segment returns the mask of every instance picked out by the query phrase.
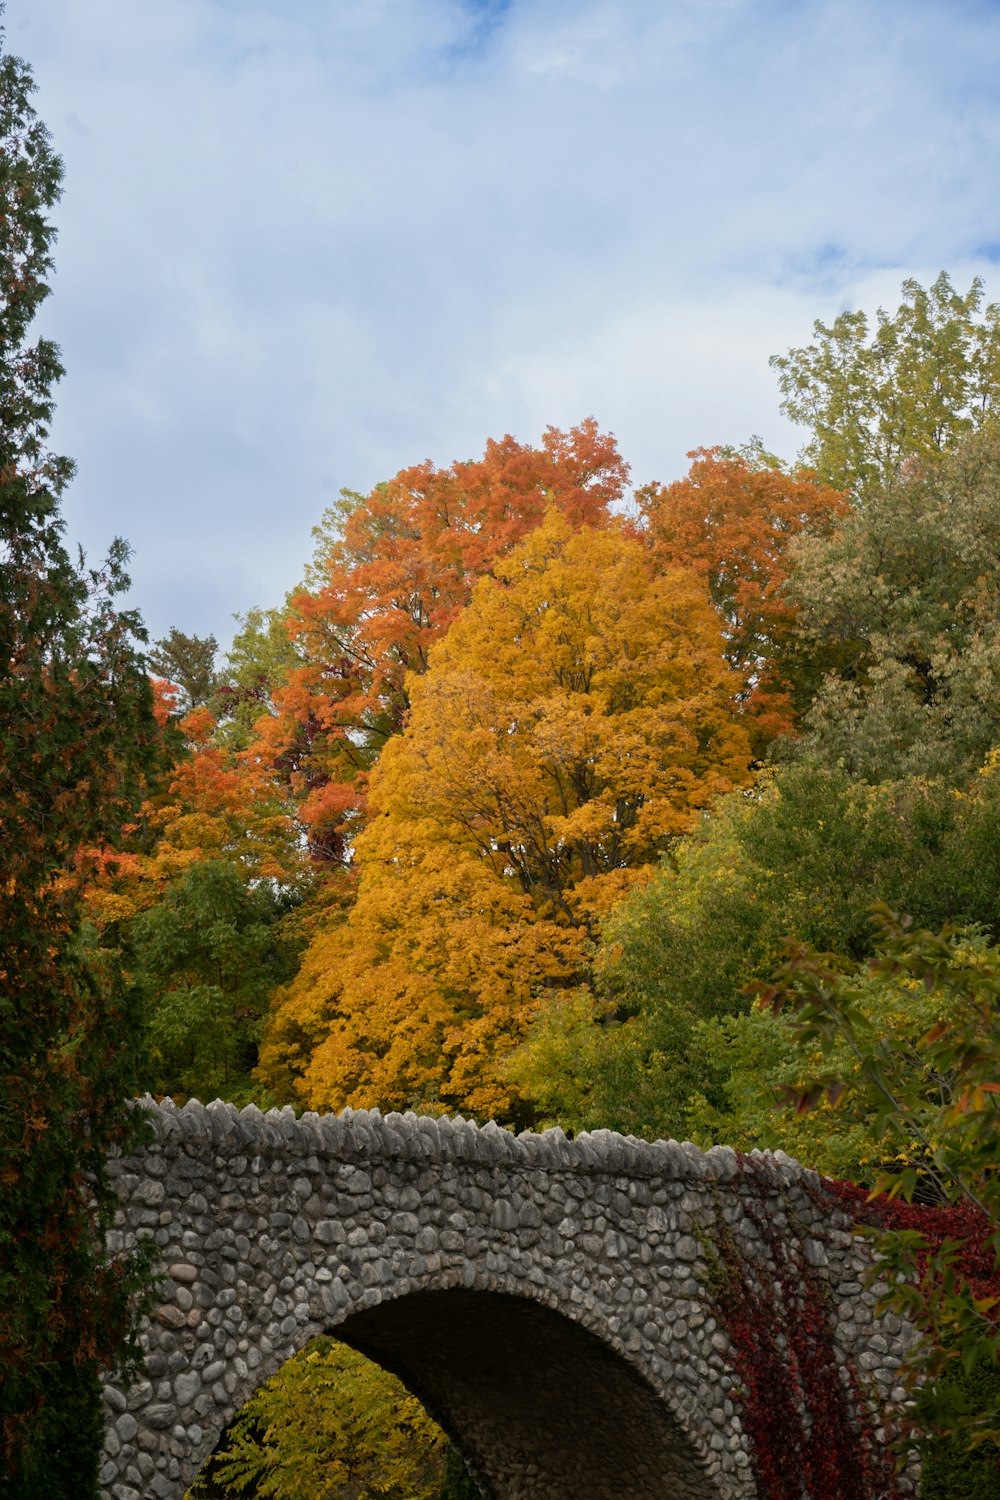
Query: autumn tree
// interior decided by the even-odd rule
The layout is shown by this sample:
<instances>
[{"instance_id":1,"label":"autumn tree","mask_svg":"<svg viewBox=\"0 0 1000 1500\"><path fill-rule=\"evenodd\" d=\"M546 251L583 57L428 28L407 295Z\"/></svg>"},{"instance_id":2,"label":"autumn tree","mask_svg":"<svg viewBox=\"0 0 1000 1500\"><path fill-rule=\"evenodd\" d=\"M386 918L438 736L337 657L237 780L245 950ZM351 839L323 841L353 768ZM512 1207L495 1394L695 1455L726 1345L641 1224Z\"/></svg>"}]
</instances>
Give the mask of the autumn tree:
<instances>
[{"instance_id":1,"label":"autumn tree","mask_svg":"<svg viewBox=\"0 0 1000 1500\"><path fill-rule=\"evenodd\" d=\"M220 858L236 866L248 883L269 880L294 890L309 883L305 854L299 842L291 804L252 756L230 749L218 739L216 719L206 707L185 715L176 724L184 738L168 777L163 779L140 809L136 830L150 852L148 860L139 855L128 869L153 884L197 859Z\"/></svg>"},{"instance_id":2,"label":"autumn tree","mask_svg":"<svg viewBox=\"0 0 1000 1500\"><path fill-rule=\"evenodd\" d=\"M255 1391L228 1429L219 1450L191 1490L192 1500L219 1495L252 1495L290 1500L441 1500L448 1447L445 1435L398 1379L347 1346L330 1339L317 1339L286 1363L274 1377Z\"/></svg>"},{"instance_id":3,"label":"autumn tree","mask_svg":"<svg viewBox=\"0 0 1000 1500\"><path fill-rule=\"evenodd\" d=\"M815 322L816 342L772 359L783 396L782 408L792 420L809 428L812 434L803 455L822 481L863 501L875 488L895 480L909 462L927 469L969 432L992 425L1000 408L1000 306L983 303L983 283L977 276L965 295L956 291L943 271L928 290L911 279L902 284L903 300L894 315L878 308L874 330L863 310L841 313L830 326Z\"/></svg>"},{"instance_id":4,"label":"autumn tree","mask_svg":"<svg viewBox=\"0 0 1000 1500\"><path fill-rule=\"evenodd\" d=\"M795 722L792 689L795 607L785 588L791 571L790 545L799 537L826 534L847 509L840 493L818 483L810 473L786 473L776 461L717 448L692 451L689 475L669 485L649 484L635 494L657 567L665 569L689 566L706 581L711 599L723 622L726 658L741 680L739 699L758 754L773 739L792 730Z\"/></svg>"},{"instance_id":5,"label":"autumn tree","mask_svg":"<svg viewBox=\"0 0 1000 1500\"><path fill-rule=\"evenodd\" d=\"M249 885L265 880L302 896L310 886L309 862L300 841L291 801L253 758L228 746L207 706L179 715L172 685L153 679L155 711L160 722L160 762L158 775L143 785L145 796L124 830L126 837L114 849L85 851L91 874L87 897L89 914L99 926L126 919L155 902L172 879L196 862L219 859L232 865Z\"/></svg>"},{"instance_id":6,"label":"autumn tree","mask_svg":"<svg viewBox=\"0 0 1000 1500\"><path fill-rule=\"evenodd\" d=\"M426 1103L515 1117L526 1108L504 1075L504 1060L524 1033L544 991L578 985L599 915L629 889L663 850L717 794L746 779L750 748L732 702L737 681L724 662L719 625L700 580L688 570L655 575L645 546L619 529L577 528L553 507L544 523L474 588L470 605L431 651L429 672L404 684L412 706L406 731L386 746L372 780L373 821L355 845L361 876L358 900L345 924L316 933L299 975L275 1007L262 1057L263 1075L277 1087L294 1086L313 1105Z\"/></svg>"},{"instance_id":7,"label":"autumn tree","mask_svg":"<svg viewBox=\"0 0 1000 1500\"><path fill-rule=\"evenodd\" d=\"M447 630L468 601L473 584L540 522L547 506L555 506L573 526L601 524L624 491L628 471L611 437L589 419L566 434L549 427L537 449L508 437L488 443L483 458L438 469L429 461L401 472L365 496L345 492L317 530L317 554L303 590L289 600L288 631L300 659L273 697L274 713L258 718L255 751L295 791L315 858L341 865L363 820L368 772L386 740L400 729L410 700L407 682L426 670L430 646Z\"/></svg>"},{"instance_id":8,"label":"autumn tree","mask_svg":"<svg viewBox=\"0 0 1000 1500\"><path fill-rule=\"evenodd\" d=\"M130 1295L143 1277L141 1260L108 1262L102 1240L116 1207L104 1167L109 1149L135 1147L142 1135L141 1120L126 1102L133 1089L131 1000L119 976L94 970L79 939L80 848L113 844L136 802L156 749L150 686L136 642L143 638L136 616L118 611L114 596L127 586L124 544L116 543L104 567L88 571L68 554L59 506L73 463L47 451L53 386L62 373L57 346L46 340L27 343L28 328L47 291L54 231L47 217L60 193L61 165L30 103L31 74L22 59L0 54L0 876L0 1185L0 1457L4 1494L24 1500L96 1496L102 1421L98 1372L129 1357L135 1312Z\"/></svg>"}]
</instances>

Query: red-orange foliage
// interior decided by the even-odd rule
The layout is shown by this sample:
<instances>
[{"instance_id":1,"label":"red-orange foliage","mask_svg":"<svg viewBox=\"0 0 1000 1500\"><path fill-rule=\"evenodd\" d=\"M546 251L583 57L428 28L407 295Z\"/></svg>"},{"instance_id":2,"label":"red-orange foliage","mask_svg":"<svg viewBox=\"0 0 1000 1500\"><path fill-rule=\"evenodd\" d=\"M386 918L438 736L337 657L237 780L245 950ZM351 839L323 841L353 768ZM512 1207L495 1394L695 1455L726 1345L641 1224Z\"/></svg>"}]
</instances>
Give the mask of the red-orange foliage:
<instances>
[{"instance_id":1,"label":"red-orange foliage","mask_svg":"<svg viewBox=\"0 0 1000 1500\"><path fill-rule=\"evenodd\" d=\"M818 483L810 473L787 474L775 467L756 467L745 458L718 448L692 450L689 475L667 486L647 484L636 495L658 567L688 566L705 578L713 603L723 618L727 660L743 679L741 699L758 751L770 740L795 728L786 664L795 612L783 591L791 569L790 546L799 535L826 531L848 509L842 494Z\"/></svg>"},{"instance_id":2,"label":"red-orange foliage","mask_svg":"<svg viewBox=\"0 0 1000 1500\"><path fill-rule=\"evenodd\" d=\"M365 809L367 771L387 738L400 729L408 703L404 676L425 671L430 645L445 632L468 601L473 583L541 521L548 506L562 513L573 527L603 525L612 504L623 497L629 471L612 438L589 419L567 433L548 427L538 448L508 437L488 443L482 459L438 469L429 461L402 471L366 496L348 494L330 511L319 536L333 536L312 568L308 586L290 601L289 630L304 658L275 697L276 715L260 720L254 754L286 780L297 796L314 857L342 862Z\"/></svg>"},{"instance_id":3,"label":"red-orange foliage","mask_svg":"<svg viewBox=\"0 0 1000 1500\"><path fill-rule=\"evenodd\" d=\"M161 731L163 761L168 768L148 790L134 821L126 825L124 846L82 850L77 857L78 870L87 872L87 912L101 929L130 918L158 901L174 879L197 861L221 859L238 866L248 883L267 878L287 887L298 885L305 876L304 858L290 812L255 757L232 752L214 741L215 719L207 707L197 707L180 719L172 718L176 691L166 682L154 678L154 712Z\"/></svg>"},{"instance_id":4,"label":"red-orange foliage","mask_svg":"<svg viewBox=\"0 0 1000 1500\"><path fill-rule=\"evenodd\" d=\"M806 1230L791 1213L791 1223L776 1224L769 1182L757 1159L739 1157L743 1209L765 1252L746 1258L729 1226L718 1216L711 1253L714 1263L710 1301L728 1339L727 1360L738 1381L734 1395L749 1444L751 1468L760 1500L901 1500L902 1491L877 1425L877 1418L857 1372L836 1348L824 1284L805 1251ZM842 1205L841 1184L824 1183L813 1198L820 1210Z\"/></svg>"}]
</instances>

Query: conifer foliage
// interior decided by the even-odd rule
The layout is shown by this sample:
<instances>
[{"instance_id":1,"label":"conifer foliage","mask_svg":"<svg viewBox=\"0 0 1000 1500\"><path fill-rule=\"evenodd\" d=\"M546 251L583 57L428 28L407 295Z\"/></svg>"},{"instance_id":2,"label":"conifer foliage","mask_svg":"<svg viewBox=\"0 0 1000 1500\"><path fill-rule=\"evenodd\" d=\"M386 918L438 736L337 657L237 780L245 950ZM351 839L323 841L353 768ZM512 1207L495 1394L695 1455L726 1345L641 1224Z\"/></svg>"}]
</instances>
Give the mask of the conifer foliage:
<instances>
[{"instance_id":1,"label":"conifer foliage","mask_svg":"<svg viewBox=\"0 0 1000 1500\"><path fill-rule=\"evenodd\" d=\"M46 450L54 384L62 373L57 347L47 340L28 345L28 328L46 292L54 230L47 217L60 192L61 164L30 103L32 78L24 61L0 53L0 933L0 1477L4 1494L20 1499L94 1495L101 1433L98 1371L118 1360L127 1343L143 1261L106 1265L99 1233L113 1212L102 1166L109 1147L135 1141L142 1124L124 1102L129 1092L127 995L87 962L77 922L84 847L113 844L154 757L151 687L136 647L138 619L115 608L114 597L125 585L126 548L116 542L105 565L95 572L73 562L65 544L58 502L74 466Z\"/></svg>"}]
</instances>

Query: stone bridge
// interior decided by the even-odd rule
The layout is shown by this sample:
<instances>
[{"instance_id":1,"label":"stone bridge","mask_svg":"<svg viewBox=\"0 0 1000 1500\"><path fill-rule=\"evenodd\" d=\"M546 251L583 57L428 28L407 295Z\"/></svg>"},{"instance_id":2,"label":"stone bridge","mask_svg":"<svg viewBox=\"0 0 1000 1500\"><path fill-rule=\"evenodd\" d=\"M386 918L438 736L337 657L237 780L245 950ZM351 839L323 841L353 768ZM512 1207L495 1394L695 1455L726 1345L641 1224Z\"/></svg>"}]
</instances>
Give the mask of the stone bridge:
<instances>
[{"instance_id":1,"label":"stone bridge","mask_svg":"<svg viewBox=\"0 0 1000 1500\"><path fill-rule=\"evenodd\" d=\"M725 1224L745 1257L767 1260L765 1225L776 1226L824 1285L840 1362L854 1369L880 1405L904 1399L895 1371L905 1338L899 1322L874 1318L875 1291L862 1286L865 1253L817 1192L819 1179L781 1154L757 1156L750 1171L729 1149L639 1141L600 1131L568 1141L560 1130L518 1135L467 1121L359 1112L320 1116L191 1102L182 1109L148 1100L153 1139L140 1155L112 1163L122 1208L112 1250L151 1234L162 1251L161 1303L143 1330L147 1377L127 1391L107 1386L108 1430L101 1480L104 1495L119 1500L179 1498L214 1448L225 1425L255 1389L315 1334L332 1333L399 1375L444 1427L490 1500L752 1500L757 1495L726 1335L714 1318L705 1285L713 1238Z\"/></svg>"}]
</instances>

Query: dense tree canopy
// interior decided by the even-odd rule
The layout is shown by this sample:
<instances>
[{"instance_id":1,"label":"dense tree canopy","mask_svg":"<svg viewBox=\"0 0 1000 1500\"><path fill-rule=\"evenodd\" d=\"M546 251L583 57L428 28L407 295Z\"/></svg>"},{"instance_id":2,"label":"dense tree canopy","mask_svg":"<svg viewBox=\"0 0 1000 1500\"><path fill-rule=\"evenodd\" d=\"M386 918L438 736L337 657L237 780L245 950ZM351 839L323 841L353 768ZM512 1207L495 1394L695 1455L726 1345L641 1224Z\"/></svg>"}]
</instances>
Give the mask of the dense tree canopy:
<instances>
[{"instance_id":1,"label":"dense tree canopy","mask_svg":"<svg viewBox=\"0 0 1000 1500\"><path fill-rule=\"evenodd\" d=\"M218 858L189 863L152 905L140 911L128 925L123 939L141 1004L142 1065L147 1088L156 1093L203 1099L225 1098L241 1105L258 1097L250 1076L257 1063L259 1039L270 993L293 975L299 942L289 918L294 906L270 881L249 884L233 864Z\"/></svg>"},{"instance_id":2,"label":"dense tree canopy","mask_svg":"<svg viewBox=\"0 0 1000 1500\"><path fill-rule=\"evenodd\" d=\"M930 927L958 917L1000 938L1000 784L993 759L959 788L947 780L911 780L872 787L857 782L841 768L805 763L774 771L752 791L725 797L648 884L617 905L606 920L596 965L598 998L583 996L549 1010L515 1072L547 1117L589 1128L603 1125L639 1134L735 1144L780 1146L820 1165L856 1170L863 1145L856 1134L841 1144L834 1129L820 1142L810 1122L794 1122L779 1105L777 1085L795 1080L795 1049L779 1023L751 1009L745 986L774 972L789 936L860 963L873 950L872 905L884 900Z\"/></svg>"},{"instance_id":3,"label":"dense tree canopy","mask_svg":"<svg viewBox=\"0 0 1000 1500\"><path fill-rule=\"evenodd\" d=\"M795 571L787 592L797 607L802 668L813 677L814 694L800 751L843 765L857 778L875 781L909 775L966 774L1000 739L1000 433L992 428L968 437L931 469L905 472L874 493L827 537L803 539L795 549Z\"/></svg>"},{"instance_id":4,"label":"dense tree canopy","mask_svg":"<svg viewBox=\"0 0 1000 1500\"><path fill-rule=\"evenodd\" d=\"M126 551L90 574L69 560L57 506L73 465L46 450L58 350L25 340L46 285L60 167L28 105L24 64L0 57L0 602L0 1084L0 1420L16 1500L94 1493L95 1374L127 1345L142 1266L104 1265L97 1238L110 1210L102 1154L136 1134L122 1099L130 1087L333 1108L346 1104L468 1112L517 1125L544 1121L792 1150L813 1165L867 1183L888 1167L902 1185L947 1198L936 1169L969 1151L973 1192L994 1216L996 1000L1000 967L1000 310L940 277L928 291L909 281L897 314L846 313L776 364L788 414L811 428L807 469L792 470L756 447L695 449L685 478L641 488L626 519L627 464L592 419L528 446L507 435L473 462L408 467L364 496L346 492L317 529L316 556L280 609L247 611L224 668L215 671L215 642L172 630L146 658L169 681L148 681L137 619L116 609ZM234 1424L213 1481L263 1494L444 1496L441 1434L385 1376L327 1345L289 1364ZM904 1239L889 1239L899 1293L944 1341L973 1326L976 1369L993 1356L996 1318L959 1279L942 1303ZM944 933L878 944L871 911L879 902ZM930 1425L953 1338L918 1408ZM817 1108L790 1115L789 1091Z\"/></svg>"}]
</instances>

